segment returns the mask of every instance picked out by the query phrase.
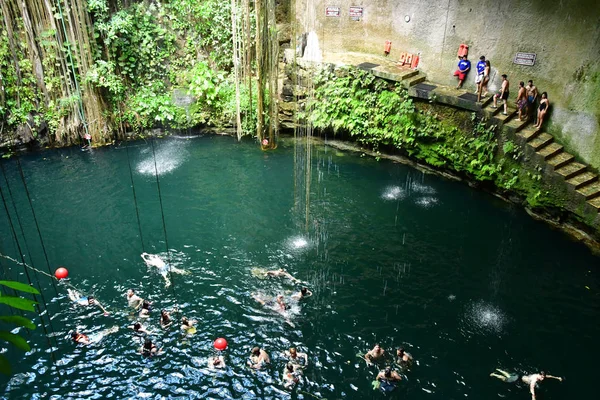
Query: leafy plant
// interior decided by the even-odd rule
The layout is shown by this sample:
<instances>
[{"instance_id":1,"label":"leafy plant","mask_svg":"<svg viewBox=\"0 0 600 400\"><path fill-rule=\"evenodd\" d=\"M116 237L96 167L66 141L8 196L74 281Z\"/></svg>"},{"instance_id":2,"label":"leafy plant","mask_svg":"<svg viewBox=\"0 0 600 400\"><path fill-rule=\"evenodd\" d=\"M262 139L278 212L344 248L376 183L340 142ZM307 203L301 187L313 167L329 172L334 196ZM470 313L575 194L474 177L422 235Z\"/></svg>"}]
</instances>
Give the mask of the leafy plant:
<instances>
[{"instance_id":1,"label":"leafy plant","mask_svg":"<svg viewBox=\"0 0 600 400\"><path fill-rule=\"evenodd\" d=\"M21 297L4 295L0 292L0 303L12 309L34 312L34 307L35 301ZM10 343L17 348L26 352L31 350L30 346L24 338L17 334L6 330L0 330L0 340ZM15 315L9 316L0 316L0 321L28 329L33 330L36 326L28 319L24 317ZM32 294L40 294L36 289L31 286L19 282L7 281L0 281L0 285L14 290L15 291ZM10 361L2 354L0 354L0 372L7 375L11 373Z\"/></svg>"}]
</instances>

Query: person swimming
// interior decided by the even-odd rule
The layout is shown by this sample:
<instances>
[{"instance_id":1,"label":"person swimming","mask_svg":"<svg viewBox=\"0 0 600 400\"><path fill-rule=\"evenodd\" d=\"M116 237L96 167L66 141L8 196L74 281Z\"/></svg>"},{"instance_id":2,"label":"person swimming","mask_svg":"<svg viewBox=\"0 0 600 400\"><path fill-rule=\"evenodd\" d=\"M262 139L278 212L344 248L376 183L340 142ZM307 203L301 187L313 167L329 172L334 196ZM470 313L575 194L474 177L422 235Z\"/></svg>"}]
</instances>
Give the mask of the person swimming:
<instances>
[{"instance_id":1,"label":"person swimming","mask_svg":"<svg viewBox=\"0 0 600 400\"><path fill-rule=\"evenodd\" d=\"M368 365L373 365L374 363L378 363L383 360L385 353L385 352L380 346L377 342L373 349L369 351L364 355L364 359L365 359Z\"/></svg>"},{"instance_id":2,"label":"person swimming","mask_svg":"<svg viewBox=\"0 0 600 400\"><path fill-rule=\"evenodd\" d=\"M412 364L413 360L413 358L411 354L405 351L404 347L400 347L396 350L396 354L395 363L400 366L404 367L408 367Z\"/></svg>"},{"instance_id":3,"label":"person swimming","mask_svg":"<svg viewBox=\"0 0 600 400\"><path fill-rule=\"evenodd\" d=\"M382 371L381 370L375 379L380 382L379 388L385 393L388 393L392 391L396 388L398 382L402 380L401 376L394 370L389 366Z\"/></svg>"},{"instance_id":4,"label":"person swimming","mask_svg":"<svg viewBox=\"0 0 600 400\"><path fill-rule=\"evenodd\" d=\"M270 364L270 358L267 352L259 347L257 346L251 350L251 354L249 359L248 364L251 368L257 369L261 369L264 365Z\"/></svg>"},{"instance_id":5,"label":"person swimming","mask_svg":"<svg viewBox=\"0 0 600 400\"><path fill-rule=\"evenodd\" d=\"M291 296L292 298L299 301L299 300L312 296L313 293L306 287L302 287L300 291L296 293Z\"/></svg>"},{"instance_id":6,"label":"person swimming","mask_svg":"<svg viewBox=\"0 0 600 400\"><path fill-rule=\"evenodd\" d=\"M78 305L83 306L97 306L104 312L104 316L109 314L105 308L96 300L94 296L83 296L79 291L72 289L68 288L67 290L68 298L73 302Z\"/></svg>"},{"instance_id":7,"label":"person swimming","mask_svg":"<svg viewBox=\"0 0 600 400\"><path fill-rule=\"evenodd\" d=\"M184 270L171 266L163 261L158 255L146 253L145 252L141 254L141 257L144 261L148 267L156 267L161 275L165 281L165 287L170 287L171 283L169 275L173 273L184 274L188 273Z\"/></svg>"},{"instance_id":8,"label":"person swimming","mask_svg":"<svg viewBox=\"0 0 600 400\"><path fill-rule=\"evenodd\" d=\"M71 338L75 343L87 345L91 343L89 337L86 335L75 331L71 333Z\"/></svg>"},{"instance_id":9,"label":"person swimming","mask_svg":"<svg viewBox=\"0 0 600 400\"><path fill-rule=\"evenodd\" d=\"M287 358L289 364L293 365L294 369L294 373L295 372L299 374L302 374L304 369L308 367L308 357L306 353L298 352L295 347L291 347L288 351L283 352L283 356Z\"/></svg>"},{"instance_id":10,"label":"person swimming","mask_svg":"<svg viewBox=\"0 0 600 400\"><path fill-rule=\"evenodd\" d=\"M166 329L172 325L173 321L170 316L170 313L163 309L162 311L161 309L160 322L160 326L164 329Z\"/></svg>"},{"instance_id":11,"label":"person swimming","mask_svg":"<svg viewBox=\"0 0 600 400\"><path fill-rule=\"evenodd\" d=\"M143 300L142 298L137 295L133 289L129 289L127 292L127 296L128 306L136 311L142 306Z\"/></svg>"},{"instance_id":12,"label":"person swimming","mask_svg":"<svg viewBox=\"0 0 600 400\"><path fill-rule=\"evenodd\" d=\"M151 340L150 338L145 338L144 343L140 349L140 353L145 356L148 357L155 356L153 355L158 355L162 350L162 348L159 349Z\"/></svg>"},{"instance_id":13,"label":"person swimming","mask_svg":"<svg viewBox=\"0 0 600 400\"><path fill-rule=\"evenodd\" d=\"M149 317L149 313L150 313L152 306L151 308L152 303L147 300L143 300L140 311L139 316L140 317L145 318Z\"/></svg>"},{"instance_id":14,"label":"person swimming","mask_svg":"<svg viewBox=\"0 0 600 400\"><path fill-rule=\"evenodd\" d=\"M510 373L506 371L496 368L496 370L489 375L492 377L494 377L508 383L514 383L520 380L524 383L529 386L530 393L532 397L532 400L536 400L536 396L535 391L538 386L538 382L543 382L546 378L558 380L562 382L564 378L548 375L543 371L537 374L525 375L521 376L520 374L516 373Z\"/></svg>"},{"instance_id":15,"label":"person swimming","mask_svg":"<svg viewBox=\"0 0 600 400\"><path fill-rule=\"evenodd\" d=\"M208 367L211 369L221 369L226 367L225 361L223 356L221 355L215 355L217 356L210 357L208 360Z\"/></svg>"},{"instance_id":16,"label":"person swimming","mask_svg":"<svg viewBox=\"0 0 600 400\"><path fill-rule=\"evenodd\" d=\"M195 324L198 322L195 320L190 320L186 317L182 317L180 329L185 333L188 334L192 334L196 333L196 329Z\"/></svg>"},{"instance_id":17,"label":"person swimming","mask_svg":"<svg viewBox=\"0 0 600 400\"><path fill-rule=\"evenodd\" d=\"M287 363L284 369L283 374L283 384L285 388L289 390L294 388L300 379L299 373L295 369L294 365L291 363Z\"/></svg>"},{"instance_id":18,"label":"person swimming","mask_svg":"<svg viewBox=\"0 0 600 400\"><path fill-rule=\"evenodd\" d=\"M290 280L294 283L299 284L303 282L299 280L293 276L283 268L279 268L281 269L266 271L266 275L270 277L281 277L286 278Z\"/></svg>"},{"instance_id":19,"label":"person swimming","mask_svg":"<svg viewBox=\"0 0 600 400\"><path fill-rule=\"evenodd\" d=\"M128 327L133 330L133 331L136 336L143 336L150 333L140 322L136 322L132 325Z\"/></svg>"}]
</instances>

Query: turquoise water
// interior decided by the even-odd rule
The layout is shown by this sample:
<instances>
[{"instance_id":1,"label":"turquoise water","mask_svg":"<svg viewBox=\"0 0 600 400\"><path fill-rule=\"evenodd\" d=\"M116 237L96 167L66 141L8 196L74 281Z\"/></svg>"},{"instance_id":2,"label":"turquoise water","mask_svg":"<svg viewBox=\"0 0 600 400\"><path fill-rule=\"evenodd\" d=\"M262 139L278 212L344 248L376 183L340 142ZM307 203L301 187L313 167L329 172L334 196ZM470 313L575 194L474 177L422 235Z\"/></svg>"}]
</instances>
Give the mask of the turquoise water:
<instances>
[{"instance_id":1,"label":"turquoise water","mask_svg":"<svg viewBox=\"0 0 600 400\"><path fill-rule=\"evenodd\" d=\"M52 271L61 264L70 270L70 284L97 297L111 313L106 317L99 310L72 306L66 296L66 285L58 285L58 296L46 275L38 274L51 317L57 367L53 367L41 327L30 334L21 332L35 349L25 356L9 348L16 375L4 381L3 398L297 398L360 399L385 397L370 386L377 371L356 357L378 342L386 349L403 345L417 360L391 398L422 399L529 399L527 388L488 377L497 366L522 373L545 372L566 377L565 382L547 381L541 385L540 399L595 398L594 378L599 351L600 311L598 261L586 248L526 216L525 212L464 185L421 173L403 165L361 157L320 146L312 147L310 193L306 197L306 151L289 140L273 152L261 152L255 144L237 143L232 138L207 136L192 139L174 138L156 142L156 158L170 255L166 250L151 144L143 142L85 152L66 148L20 158ZM26 238L16 229L28 264L47 272L45 259L15 160L3 162ZM253 268L284 268L308 283L314 295L282 316L253 301L252 292L289 295L295 288L286 281L257 279L252 273ZM139 342L126 327L138 318L129 314L124 294L130 287L155 303L148 325L165 354L147 360L137 353ZM278 353L293 345L308 353L310 365L299 387L290 394L280 385L284 361ZM163 333L158 326L159 309L177 306L184 315L199 321L196 335L183 339L176 328ZM172 265L187 271L186 275L173 274L173 287L167 288L157 271L146 267L139 256L143 250L172 259ZM215 372L204 367L214 339L221 336L228 339L225 371ZM273 368L256 373L244 366L251 347L262 345L271 355ZM67 334L74 329L90 334L115 326L120 330L88 347L73 345ZM19 257L5 211L0 209L0 253L13 258ZM0 259L5 277L27 282L22 267L5 258ZM128 164L129 151L143 240L139 234ZM0 183L16 222L3 176Z\"/></svg>"}]
</instances>

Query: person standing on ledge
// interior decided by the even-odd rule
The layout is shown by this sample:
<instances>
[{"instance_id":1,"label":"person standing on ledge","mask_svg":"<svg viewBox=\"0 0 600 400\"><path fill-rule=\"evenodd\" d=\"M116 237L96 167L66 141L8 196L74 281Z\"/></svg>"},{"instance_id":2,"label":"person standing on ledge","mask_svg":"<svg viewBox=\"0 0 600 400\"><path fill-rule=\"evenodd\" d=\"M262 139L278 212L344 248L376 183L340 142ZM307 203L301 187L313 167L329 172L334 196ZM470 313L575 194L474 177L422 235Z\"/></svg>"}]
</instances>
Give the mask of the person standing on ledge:
<instances>
[{"instance_id":1,"label":"person standing on ledge","mask_svg":"<svg viewBox=\"0 0 600 400\"><path fill-rule=\"evenodd\" d=\"M490 78L491 68L491 64L489 60L486 60L485 63L486 64L484 70L481 82L479 83L478 90L478 95L477 102L480 102L482 97L486 97L488 93L488 88L487 86L489 82Z\"/></svg>"},{"instance_id":2,"label":"person standing on ledge","mask_svg":"<svg viewBox=\"0 0 600 400\"><path fill-rule=\"evenodd\" d=\"M547 92L543 92L541 96L540 104L538 108L537 121L535 125L534 124L535 128L540 129L542 125L545 116L548 110L549 106L549 102Z\"/></svg>"},{"instance_id":3,"label":"person standing on ledge","mask_svg":"<svg viewBox=\"0 0 600 400\"><path fill-rule=\"evenodd\" d=\"M456 88L456 89L460 89L465 79L467 74L471 67L471 62L468 60L466 55L464 56L459 56L460 61L458 63L458 69L454 72L454 76L458 76L458 84Z\"/></svg>"},{"instance_id":4,"label":"person standing on ledge","mask_svg":"<svg viewBox=\"0 0 600 400\"><path fill-rule=\"evenodd\" d=\"M520 80L519 85L519 87L516 101L516 105L518 110L518 115L519 121L523 121L522 116L527 105L526 90L524 86L524 82ZM526 114L525 116L525 120L527 118Z\"/></svg>"},{"instance_id":5,"label":"person standing on ledge","mask_svg":"<svg viewBox=\"0 0 600 400\"><path fill-rule=\"evenodd\" d=\"M485 56L481 56L477 64L476 65L477 75L475 81L477 88L478 89L475 91L475 95L479 93L479 86L482 81L484 77L484 73L486 66Z\"/></svg>"},{"instance_id":6,"label":"person standing on ledge","mask_svg":"<svg viewBox=\"0 0 600 400\"><path fill-rule=\"evenodd\" d=\"M502 74L502 84L499 93L495 94L494 97L493 104L492 108L497 108L497 100L502 98L503 102L503 106L504 110L503 115L507 115L507 100L509 96L509 82L506 74Z\"/></svg>"},{"instance_id":7,"label":"person standing on ledge","mask_svg":"<svg viewBox=\"0 0 600 400\"><path fill-rule=\"evenodd\" d=\"M537 99L538 95L538 91L536 86L534 85L532 80L528 80L528 84L525 88L527 92L527 117L533 116L533 111L535 108L535 103Z\"/></svg>"}]
</instances>

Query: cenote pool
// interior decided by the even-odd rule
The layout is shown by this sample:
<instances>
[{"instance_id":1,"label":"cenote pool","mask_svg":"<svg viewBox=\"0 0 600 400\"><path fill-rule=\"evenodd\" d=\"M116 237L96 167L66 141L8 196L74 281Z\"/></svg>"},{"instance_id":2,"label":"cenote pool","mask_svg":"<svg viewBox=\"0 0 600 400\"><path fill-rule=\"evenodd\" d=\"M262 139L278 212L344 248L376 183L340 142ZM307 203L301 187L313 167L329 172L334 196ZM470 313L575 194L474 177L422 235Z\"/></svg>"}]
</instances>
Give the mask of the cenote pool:
<instances>
[{"instance_id":1,"label":"cenote pool","mask_svg":"<svg viewBox=\"0 0 600 400\"><path fill-rule=\"evenodd\" d=\"M290 139L273 152L261 152L254 143L238 143L226 136L156 140L156 157L171 264L188 272L184 275L173 274L173 286L167 289L157 271L146 267L139 255L145 250L168 259L151 143L142 142L85 152L74 149L55 150L20 157L52 271L61 264L70 270L70 284L96 297L112 313L106 317L97 308L74 307L66 296L66 285L58 284L58 297L48 276L38 275L52 321L57 368L52 367L47 340L40 327L30 334L20 331L34 348L26 356L8 348L15 374L11 379L3 377L2 398L228 398L376 399L386 397L370 385L378 371L357 357L378 342L387 350L403 345L417 360L391 398L409 399L529 399L527 388L488 377L497 366L520 373L546 372L567 378L562 384L549 379L540 386L539 399L579 399L595 397L600 309L598 260L582 245L530 218L521 210L462 184L427 175L405 166L353 155L315 144L308 152ZM3 162L25 234L25 241L16 226L27 263L47 272L46 261L15 159ZM253 292L290 295L295 287L280 279L259 279L252 270L281 267L308 283L314 295L283 316L259 305L252 297ZM148 324L164 354L147 360L138 354L139 341L127 327L138 318L129 314L125 293L130 287L154 303ZM303 382L291 394L280 385L285 359L278 353L293 345L308 353L309 363ZM176 327L164 332L158 326L159 310L177 307L185 315L198 321L197 334L183 338ZM262 345L272 356L272 368L257 373L244 366L252 346ZM206 359L213 354L213 340L221 335L229 340L224 371L206 369ZM75 328L90 335L115 326L120 329L91 346L75 346L67 335ZM3 208L0 253L17 259L18 252ZM27 281L22 267L2 256L3 278ZM128 164L130 160L143 241L140 237ZM4 178L0 178L12 217L16 220Z\"/></svg>"}]
</instances>

